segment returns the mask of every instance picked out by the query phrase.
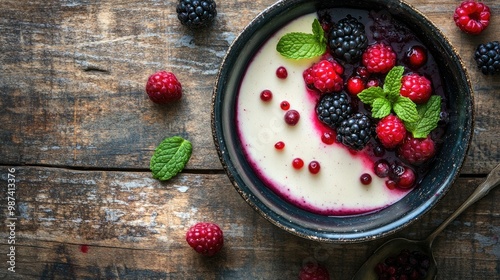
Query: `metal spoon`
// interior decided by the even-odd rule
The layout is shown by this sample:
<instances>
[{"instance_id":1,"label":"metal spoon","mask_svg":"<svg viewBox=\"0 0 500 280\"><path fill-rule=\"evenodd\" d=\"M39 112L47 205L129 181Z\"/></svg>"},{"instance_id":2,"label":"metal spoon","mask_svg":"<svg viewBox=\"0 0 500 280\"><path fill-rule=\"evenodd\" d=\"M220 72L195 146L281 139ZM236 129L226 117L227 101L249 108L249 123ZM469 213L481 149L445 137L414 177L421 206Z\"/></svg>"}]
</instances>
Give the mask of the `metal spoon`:
<instances>
[{"instance_id":1,"label":"metal spoon","mask_svg":"<svg viewBox=\"0 0 500 280\"><path fill-rule=\"evenodd\" d=\"M374 269L377 264L384 261L388 256L397 255L403 249L407 249L411 251L418 250L428 255L430 259L430 266L425 279L435 279L437 272L437 265L432 252L432 244L437 235L439 235L445 227L470 206L488 194L489 191L500 184L500 163L489 173L485 181L477 187L473 193L467 198L462 205L425 239L421 240L411 240L403 238L397 238L390 240L378 248L373 254L360 268L351 280L365 280L378 279Z\"/></svg>"}]
</instances>

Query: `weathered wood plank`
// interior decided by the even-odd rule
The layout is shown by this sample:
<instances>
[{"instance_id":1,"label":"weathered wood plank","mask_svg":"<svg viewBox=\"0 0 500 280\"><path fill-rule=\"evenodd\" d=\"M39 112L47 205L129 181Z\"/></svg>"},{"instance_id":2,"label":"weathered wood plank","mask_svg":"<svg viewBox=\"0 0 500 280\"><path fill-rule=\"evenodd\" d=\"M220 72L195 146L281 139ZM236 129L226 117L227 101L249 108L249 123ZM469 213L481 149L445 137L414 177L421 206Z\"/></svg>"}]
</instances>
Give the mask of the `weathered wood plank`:
<instances>
[{"instance_id":1,"label":"weathered wood plank","mask_svg":"<svg viewBox=\"0 0 500 280\"><path fill-rule=\"evenodd\" d=\"M228 46L251 19L274 1L234 1L219 3L219 15L213 27L202 33L193 32L181 26L175 16L175 2L113 1L104 2L82 1L32 1L28 4L18 1L1 1L0 6L1 23L0 54L2 70L0 103L3 109L0 115L1 162L5 164L29 164L59 166L121 168L146 168L154 147L166 136L180 135L192 141L195 151L188 165L188 169L220 169L210 130L211 96L217 70ZM498 141L500 131L496 116L496 105L499 101L500 80L482 75L475 69L472 53L477 44L500 37L500 18L492 17L491 28L479 37L464 36L452 22L452 14L456 1L414 1L409 2L426 14L447 36L460 53L469 71L476 95L476 125L474 138L464 170L468 174L485 173L500 160ZM172 106L156 106L149 101L143 91L147 76L159 69L167 69L175 72L183 84L185 95L182 101ZM489 3L494 12L500 10L500 3Z\"/></svg>"},{"instance_id":2,"label":"weathered wood plank","mask_svg":"<svg viewBox=\"0 0 500 280\"><path fill-rule=\"evenodd\" d=\"M17 202L16 243L16 279L35 279L43 275L57 279L93 279L97 278L118 279L294 279L303 261L315 259L327 264L334 279L348 279L369 254L386 239L366 243L342 245L318 243L304 240L275 227L257 214L241 199L224 174L182 174L165 183L153 180L148 172L78 171L58 168L16 167ZM500 223L500 191L494 190L451 224L435 242L435 250L440 270L440 279L495 279L498 275ZM421 239L448 216L472 191L483 179L459 179L438 206L408 228L395 235ZM221 254L213 258L204 258L196 254L186 243L184 234L190 225L203 220L217 222L225 232L225 245ZM7 242L8 230L4 226L0 232L0 250L4 260L9 248ZM1 213L6 214L5 192L2 188ZM2 172L2 182L6 181L6 172ZM87 253L80 245L88 245ZM0 166L0 170L7 170L7 166ZM5 261L0 274L5 272Z\"/></svg>"}]
</instances>

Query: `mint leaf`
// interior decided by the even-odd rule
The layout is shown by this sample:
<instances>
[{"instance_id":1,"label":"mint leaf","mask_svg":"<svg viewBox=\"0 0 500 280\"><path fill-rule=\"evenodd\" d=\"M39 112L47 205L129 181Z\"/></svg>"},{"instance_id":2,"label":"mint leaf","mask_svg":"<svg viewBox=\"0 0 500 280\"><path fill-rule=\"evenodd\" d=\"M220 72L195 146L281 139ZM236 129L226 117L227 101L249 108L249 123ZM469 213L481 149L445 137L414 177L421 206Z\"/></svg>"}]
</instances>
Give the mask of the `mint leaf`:
<instances>
[{"instance_id":1,"label":"mint leaf","mask_svg":"<svg viewBox=\"0 0 500 280\"><path fill-rule=\"evenodd\" d=\"M396 100L396 101L393 105L393 109L394 111L401 120L408 122L414 122L418 120L419 116L418 111L417 113L416 105L412 100L407 97L402 97L404 96L399 95Z\"/></svg>"},{"instance_id":2,"label":"mint leaf","mask_svg":"<svg viewBox=\"0 0 500 280\"><path fill-rule=\"evenodd\" d=\"M322 55L326 50L326 41L323 30L318 20L314 19L312 26L312 34L305 33L299 32L294 32L288 33L281 37L277 44L276 49L279 53L285 57L293 59L310 58Z\"/></svg>"},{"instance_id":3,"label":"mint leaf","mask_svg":"<svg viewBox=\"0 0 500 280\"><path fill-rule=\"evenodd\" d=\"M358 97L363 103L371 105L374 101L375 99L380 98L385 98L385 94L382 88L378 87L370 87L365 89L357 95Z\"/></svg>"},{"instance_id":4,"label":"mint leaf","mask_svg":"<svg viewBox=\"0 0 500 280\"><path fill-rule=\"evenodd\" d=\"M180 172L186 165L192 153L192 146L190 142L178 136L174 136L169 138L164 139L155 150L150 162L150 169L152 172L153 178L161 180L168 180Z\"/></svg>"},{"instance_id":5,"label":"mint leaf","mask_svg":"<svg viewBox=\"0 0 500 280\"><path fill-rule=\"evenodd\" d=\"M391 110L391 103L385 98L377 98L373 101L372 106L372 116L375 118L382 118L390 114Z\"/></svg>"},{"instance_id":6,"label":"mint leaf","mask_svg":"<svg viewBox=\"0 0 500 280\"><path fill-rule=\"evenodd\" d=\"M398 96L400 96L401 81L403 74L404 70L404 66L395 66L388 72L384 80L383 90L385 91L389 100L394 103L396 100Z\"/></svg>"},{"instance_id":7,"label":"mint leaf","mask_svg":"<svg viewBox=\"0 0 500 280\"><path fill-rule=\"evenodd\" d=\"M417 106L418 118L415 122L405 122L405 127L412 133L414 138L426 138L431 131L437 127L437 124L440 119L441 105L441 100L440 96L434 95L430 97L429 102Z\"/></svg>"},{"instance_id":8,"label":"mint leaf","mask_svg":"<svg viewBox=\"0 0 500 280\"><path fill-rule=\"evenodd\" d=\"M325 49L326 47L326 40L324 35L324 31L321 25L317 19L315 19L312 24L312 31L314 36L317 40L319 43L325 42Z\"/></svg>"},{"instance_id":9,"label":"mint leaf","mask_svg":"<svg viewBox=\"0 0 500 280\"><path fill-rule=\"evenodd\" d=\"M379 87L371 87L364 90L358 94L359 99L364 103L372 106L372 116L376 118L382 118L388 115L393 111L401 119L409 123L417 122L419 116L416 108L416 104L410 99L400 95L401 83L404 71L404 66L394 66L387 74L384 80L383 88Z\"/></svg>"}]
</instances>

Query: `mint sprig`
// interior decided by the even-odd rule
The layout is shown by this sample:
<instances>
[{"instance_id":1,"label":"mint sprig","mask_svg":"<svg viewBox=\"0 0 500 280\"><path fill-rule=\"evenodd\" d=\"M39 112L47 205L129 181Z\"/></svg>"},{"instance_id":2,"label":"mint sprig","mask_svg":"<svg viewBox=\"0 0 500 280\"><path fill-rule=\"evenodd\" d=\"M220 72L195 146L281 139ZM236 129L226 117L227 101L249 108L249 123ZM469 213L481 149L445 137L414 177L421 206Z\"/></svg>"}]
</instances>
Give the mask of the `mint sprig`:
<instances>
[{"instance_id":1,"label":"mint sprig","mask_svg":"<svg viewBox=\"0 0 500 280\"><path fill-rule=\"evenodd\" d=\"M425 138L431 131L437 127L437 124L440 119L441 105L441 96L434 95L430 97L427 103L417 105L417 109L419 116L418 120L414 122L405 122L405 127L412 133L414 138Z\"/></svg>"},{"instance_id":2,"label":"mint sprig","mask_svg":"<svg viewBox=\"0 0 500 280\"><path fill-rule=\"evenodd\" d=\"M318 20L314 19L312 26L312 34L308 33L298 32L294 32L288 33L281 37L276 47L276 49L279 53L285 57L293 59L311 58L322 55L326 50L326 39L322 28Z\"/></svg>"},{"instance_id":3,"label":"mint sprig","mask_svg":"<svg viewBox=\"0 0 500 280\"><path fill-rule=\"evenodd\" d=\"M192 144L188 141L179 136L175 136L164 139L155 150L155 151L150 161L150 169L152 172L153 178L158 179L163 181L171 179L173 177L183 170L191 155L192 151Z\"/></svg>"},{"instance_id":4,"label":"mint sprig","mask_svg":"<svg viewBox=\"0 0 500 280\"><path fill-rule=\"evenodd\" d=\"M364 90L357 95L363 103L371 105L372 109L372 117L377 118L382 118L393 112L404 122L406 129L412 133L413 137L418 138L425 138L431 131L437 127L437 124L440 119L441 105L441 97L436 95L431 96L427 103L417 105L409 98L400 95L401 81L404 70L404 66L394 66L388 73L385 78L383 87L371 87Z\"/></svg>"},{"instance_id":5,"label":"mint sprig","mask_svg":"<svg viewBox=\"0 0 500 280\"><path fill-rule=\"evenodd\" d=\"M383 88L379 87L371 87L364 90L358 94L359 99L364 103L372 106L372 116L376 118L382 118L388 115L393 111L401 119L406 122L412 123L417 121L419 117L416 107L416 104L410 99L400 95L401 81L404 70L404 66L395 66L389 71L384 80Z\"/></svg>"}]
</instances>

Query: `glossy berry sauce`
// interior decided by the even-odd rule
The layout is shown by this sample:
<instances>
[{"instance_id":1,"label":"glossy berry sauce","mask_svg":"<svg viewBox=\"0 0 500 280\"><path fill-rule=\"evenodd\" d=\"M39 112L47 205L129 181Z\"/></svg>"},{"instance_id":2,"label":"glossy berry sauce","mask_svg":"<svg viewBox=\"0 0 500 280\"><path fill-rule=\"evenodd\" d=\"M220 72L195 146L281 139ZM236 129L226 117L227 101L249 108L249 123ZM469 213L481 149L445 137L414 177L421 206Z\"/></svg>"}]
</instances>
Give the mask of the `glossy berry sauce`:
<instances>
[{"instance_id":1,"label":"glossy berry sauce","mask_svg":"<svg viewBox=\"0 0 500 280\"><path fill-rule=\"evenodd\" d=\"M364 25L369 45L377 43L383 43L391 46L397 56L396 64L406 67L404 74L415 72L428 78L432 82L433 95L440 95L442 107L441 120L436 128L430 134L436 144L436 150L438 150L442 141L448 121L447 117L446 100L444 93L443 85L437 65L433 56L411 29L386 11L371 11L355 9L335 9L318 10L318 15L320 22L329 22L343 18L349 14L353 16ZM364 163L373 165L375 173L379 161L385 161L389 168L386 175L388 188L395 188L395 181L402 180L402 189L410 189L418 185L428 171L432 164L431 160L419 166L414 166L401 160L394 149L385 149L374 136L362 152L351 151L351 155L365 158ZM344 71L344 78L347 82L352 77L369 77L367 86L383 86L385 75L375 74L367 74L366 69L361 62L351 64L343 63ZM369 114L370 108L359 100L355 94L349 94L352 104L357 111ZM325 133L334 133L318 121L317 125L319 137L324 137ZM409 186L405 184L413 174L414 183ZM401 178L405 169L411 169ZM344 90L349 91L349 82ZM322 26L331 26L331 24L322 24ZM374 119L372 123L376 123L379 119ZM401 174L396 174L398 169ZM365 178L359 179L366 182Z\"/></svg>"}]
</instances>

